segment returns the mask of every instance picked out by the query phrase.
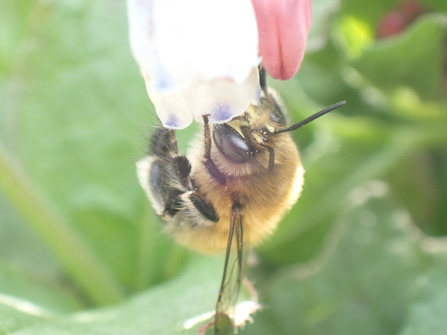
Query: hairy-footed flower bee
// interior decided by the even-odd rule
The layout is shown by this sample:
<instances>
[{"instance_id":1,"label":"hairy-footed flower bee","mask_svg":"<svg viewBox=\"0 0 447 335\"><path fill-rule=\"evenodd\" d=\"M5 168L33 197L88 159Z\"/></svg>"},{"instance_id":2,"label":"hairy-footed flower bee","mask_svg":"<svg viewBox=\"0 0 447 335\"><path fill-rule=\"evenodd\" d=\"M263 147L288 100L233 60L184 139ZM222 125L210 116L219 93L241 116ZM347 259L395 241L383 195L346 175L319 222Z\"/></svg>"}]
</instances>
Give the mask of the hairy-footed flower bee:
<instances>
[{"instance_id":1,"label":"hairy-footed flower bee","mask_svg":"<svg viewBox=\"0 0 447 335\"><path fill-rule=\"evenodd\" d=\"M286 127L286 116L278 96L261 81L262 96L258 105L250 105L246 112L227 123L209 125L207 116L204 116L204 132L195 139L187 156L179 154L174 131L160 127L151 136L150 155L138 162L137 167L138 177L156 212L165 222L165 230L180 244L204 253L226 252L224 271L218 298L214 326L217 335L220 330L235 327L231 320L241 281L243 262L243 248L254 246L273 231L285 213L296 201L301 191L304 172L297 147L289 133L345 103L343 102L333 105L290 127Z\"/></svg>"}]
</instances>

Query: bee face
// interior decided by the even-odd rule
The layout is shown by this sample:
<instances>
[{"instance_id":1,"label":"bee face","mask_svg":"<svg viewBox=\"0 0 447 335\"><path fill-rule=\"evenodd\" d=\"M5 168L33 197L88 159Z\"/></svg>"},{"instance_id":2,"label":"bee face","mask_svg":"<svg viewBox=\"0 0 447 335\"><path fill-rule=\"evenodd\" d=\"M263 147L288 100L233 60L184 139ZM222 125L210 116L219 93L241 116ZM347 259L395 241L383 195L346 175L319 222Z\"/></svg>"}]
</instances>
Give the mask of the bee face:
<instances>
[{"instance_id":1,"label":"bee face","mask_svg":"<svg viewBox=\"0 0 447 335\"><path fill-rule=\"evenodd\" d=\"M232 209L235 203L240 207L239 211L244 217L244 245L254 245L267 235L272 232L283 215L295 202L300 192L303 179L303 171L296 146L288 133L275 134L274 130L285 126L285 116L277 99L270 95L261 99L260 106L250 106L246 112L228 123L214 125L212 129L205 121L205 132L195 139L186 157L178 154L174 132L160 127L153 135L151 143L151 155L138 163L138 173L141 183L146 190L155 210L165 221L165 229L178 243L202 252L209 253L224 251L227 245Z\"/></svg>"}]
</instances>

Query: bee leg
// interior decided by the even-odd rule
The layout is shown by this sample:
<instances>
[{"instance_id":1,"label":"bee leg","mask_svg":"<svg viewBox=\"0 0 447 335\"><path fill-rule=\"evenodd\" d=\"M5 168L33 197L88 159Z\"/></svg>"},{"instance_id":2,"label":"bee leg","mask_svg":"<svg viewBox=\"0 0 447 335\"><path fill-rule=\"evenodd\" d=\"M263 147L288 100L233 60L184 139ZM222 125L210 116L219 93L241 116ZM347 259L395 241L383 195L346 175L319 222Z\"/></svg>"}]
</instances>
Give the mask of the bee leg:
<instances>
[{"instance_id":1,"label":"bee leg","mask_svg":"<svg viewBox=\"0 0 447 335\"><path fill-rule=\"evenodd\" d=\"M202 197L196 190L195 192L193 192L189 195L189 199L195 207L202 215L203 216L210 221L215 222L219 221L219 216L216 212L213 205Z\"/></svg>"},{"instance_id":2,"label":"bee leg","mask_svg":"<svg viewBox=\"0 0 447 335\"><path fill-rule=\"evenodd\" d=\"M172 175L172 170L166 167L166 160L153 156L148 175L148 186L152 201L158 215L164 220L168 220L178 212L178 206L180 199L180 195L185 192L176 188L166 184L166 180L170 179Z\"/></svg>"},{"instance_id":3,"label":"bee leg","mask_svg":"<svg viewBox=\"0 0 447 335\"><path fill-rule=\"evenodd\" d=\"M191 180L190 182L191 165L187 157L180 155L178 151L177 141L174 130L164 128L160 128L157 133L153 136L152 146L151 150L154 156L160 158L160 161L158 170L164 173L164 181L169 180L175 180L175 188L183 191L182 193L192 190Z\"/></svg>"},{"instance_id":4,"label":"bee leg","mask_svg":"<svg viewBox=\"0 0 447 335\"><path fill-rule=\"evenodd\" d=\"M173 159L175 167L176 172L176 176L181 185L185 190L190 191L192 190L192 187L190 177L191 169L191 165L187 157L180 155L176 155Z\"/></svg>"},{"instance_id":5,"label":"bee leg","mask_svg":"<svg viewBox=\"0 0 447 335\"><path fill-rule=\"evenodd\" d=\"M178 143L175 134L175 130L171 129L169 129L169 133L172 145L173 150L176 155L179 155L178 148Z\"/></svg>"},{"instance_id":6,"label":"bee leg","mask_svg":"<svg viewBox=\"0 0 447 335\"><path fill-rule=\"evenodd\" d=\"M177 143L174 132L165 128L161 127L156 130L152 136L150 144L150 157L141 161L140 165L142 170L148 170L147 175L141 178L148 178L143 183L146 185L147 191L157 213L164 220L168 220L178 212L181 206L181 195L187 190L178 181L178 162L177 164L178 156ZM190 172L186 171L187 175Z\"/></svg>"},{"instance_id":7,"label":"bee leg","mask_svg":"<svg viewBox=\"0 0 447 335\"><path fill-rule=\"evenodd\" d=\"M268 145L264 143L259 143L259 144L267 149L269 153L269 165L268 167L270 171L273 171L274 167L275 157L275 152L273 147Z\"/></svg>"},{"instance_id":8,"label":"bee leg","mask_svg":"<svg viewBox=\"0 0 447 335\"><path fill-rule=\"evenodd\" d=\"M175 151L176 141L172 142L172 138L175 138L175 133L174 133L167 129L162 127L158 127L151 137L150 146L150 154L156 157L160 158L164 158L168 159L172 157L173 153Z\"/></svg>"},{"instance_id":9,"label":"bee leg","mask_svg":"<svg viewBox=\"0 0 447 335\"><path fill-rule=\"evenodd\" d=\"M265 99L271 104L275 106L279 110L281 110L276 101L269 92L269 89L267 83L267 77L265 68L264 68L261 63L258 67L259 73L259 83L262 91L263 91Z\"/></svg>"},{"instance_id":10,"label":"bee leg","mask_svg":"<svg viewBox=\"0 0 447 335\"><path fill-rule=\"evenodd\" d=\"M180 191L174 188L170 193L171 197L166 202L165 213L167 214L176 213L181 205L182 199L181 201L182 194L187 193L189 199L201 215L210 221L215 222L219 221L219 217L211 203L210 203L198 192L197 187L194 186L194 182L191 178L191 164L187 157L180 155L177 148L177 140L175 136L175 132L173 130L169 130L170 142L170 147L174 154L172 158L174 166L176 177L181 186L185 191Z\"/></svg>"},{"instance_id":11,"label":"bee leg","mask_svg":"<svg viewBox=\"0 0 447 335\"><path fill-rule=\"evenodd\" d=\"M268 90L266 74L265 68L264 68L261 63L258 67L259 73L259 83L261 88L265 95L266 96L268 96Z\"/></svg>"},{"instance_id":12,"label":"bee leg","mask_svg":"<svg viewBox=\"0 0 447 335\"><path fill-rule=\"evenodd\" d=\"M209 173L218 183L222 185L226 184L226 176L220 172L211 157L211 145L212 147L211 133L209 123L208 115L203 115L204 125L204 143L205 147L204 154L204 164Z\"/></svg>"},{"instance_id":13,"label":"bee leg","mask_svg":"<svg viewBox=\"0 0 447 335\"><path fill-rule=\"evenodd\" d=\"M219 219L219 217L211 203L204 199L202 195L198 192L197 187L194 186L194 181L190 178L191 166L189 160L184 156L179 155L174 158L176 164L177 174L178 179L182 185L188 192L190 201L201 214L207 219L213 222L217 222Z\"/></svg>"}]
</instances>

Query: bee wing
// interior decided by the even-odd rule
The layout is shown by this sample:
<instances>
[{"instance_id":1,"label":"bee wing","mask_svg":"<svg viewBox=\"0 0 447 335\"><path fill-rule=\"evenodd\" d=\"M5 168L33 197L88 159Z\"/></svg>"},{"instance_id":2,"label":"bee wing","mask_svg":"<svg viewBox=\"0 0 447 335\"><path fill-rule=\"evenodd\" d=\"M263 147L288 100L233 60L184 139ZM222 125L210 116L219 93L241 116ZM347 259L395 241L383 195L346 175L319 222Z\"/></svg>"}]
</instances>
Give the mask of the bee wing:
<instances>
[{"instance_id":1,"label":"bee wing","mask_svg":"<svg viewBox=\"0 0 447 335\"><path fill-rule=\"evenodd\" d=\"M216 307L215 321L214 322L216 335L220 335L233 333L236 326L234 322L235 313L237 301L243 276L244 255L243 254L243 215L239 213L237 206L233 206L230 222L230 226L223 274Z\"/></svg>"}]
</instances>

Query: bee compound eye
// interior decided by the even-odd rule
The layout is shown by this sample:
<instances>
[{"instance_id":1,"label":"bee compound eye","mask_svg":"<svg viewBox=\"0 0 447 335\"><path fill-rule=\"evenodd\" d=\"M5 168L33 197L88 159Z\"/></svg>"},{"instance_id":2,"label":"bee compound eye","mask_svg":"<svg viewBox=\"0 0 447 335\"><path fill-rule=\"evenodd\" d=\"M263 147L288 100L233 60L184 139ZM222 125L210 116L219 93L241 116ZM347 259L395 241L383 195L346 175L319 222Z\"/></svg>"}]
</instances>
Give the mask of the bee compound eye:
<instances>
[{"instance_id":1,"label":"bee compound eye","mask_svg":"<svg viewBox=\"0 0 447 335\"><path fill-rule=\"evenodd\" d=\"M229 125L224 123L225 124L218 124L214 125L213 137L216 147L229 159L234 162L241 163L246 162L251 158L252 150L247 140L238 132L234 128Z\"/></svg>"}]
</instances>

